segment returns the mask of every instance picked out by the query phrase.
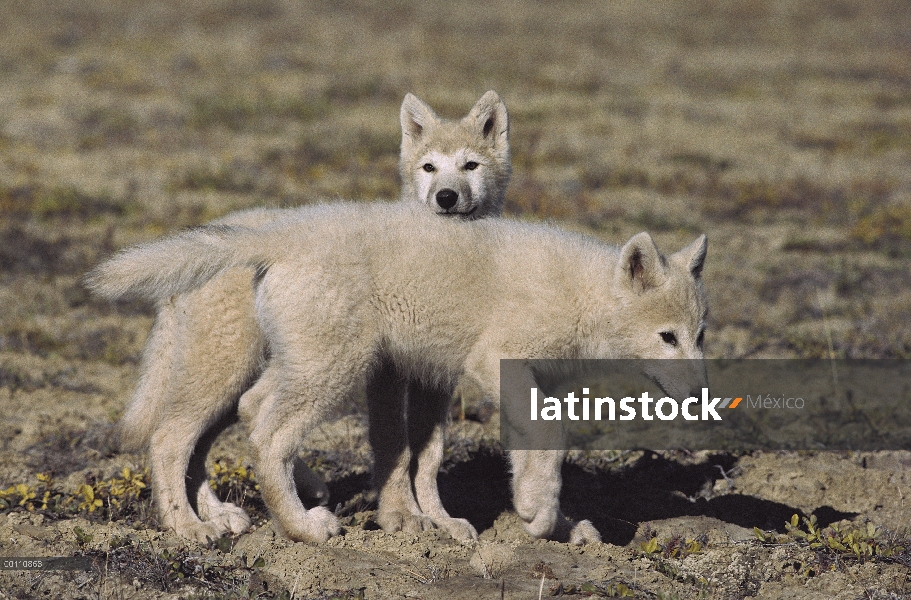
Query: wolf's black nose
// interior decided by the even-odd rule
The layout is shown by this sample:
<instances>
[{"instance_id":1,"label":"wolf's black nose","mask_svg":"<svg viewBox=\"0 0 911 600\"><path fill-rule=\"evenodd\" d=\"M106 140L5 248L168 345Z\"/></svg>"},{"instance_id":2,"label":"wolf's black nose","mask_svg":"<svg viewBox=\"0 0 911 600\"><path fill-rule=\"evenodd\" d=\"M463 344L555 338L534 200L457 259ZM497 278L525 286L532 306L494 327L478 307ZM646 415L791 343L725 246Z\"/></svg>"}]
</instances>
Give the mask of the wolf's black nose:
<instances>
[{"instance_id":1,"label":"wolf's black nose","mask_svg":"<svg viewBox=\"0 0 911 600\"><path fill-rule=\"evenodd\" d=\"M436 203L444 210L448 210L455 206L458 200L458 195L454 190L448 189L442 189L436 195Z\"/></svg>"}]
</instances>

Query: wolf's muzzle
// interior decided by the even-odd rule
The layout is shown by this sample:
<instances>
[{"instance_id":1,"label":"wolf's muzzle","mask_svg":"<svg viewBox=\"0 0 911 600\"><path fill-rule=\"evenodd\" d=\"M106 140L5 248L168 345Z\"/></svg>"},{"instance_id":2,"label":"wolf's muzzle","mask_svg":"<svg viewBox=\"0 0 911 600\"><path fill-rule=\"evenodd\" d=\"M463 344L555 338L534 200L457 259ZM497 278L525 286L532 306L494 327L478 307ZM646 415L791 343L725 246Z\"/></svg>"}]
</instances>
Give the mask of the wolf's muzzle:
<instances>
[{"instance_id":1,"label":"wolf's muzzle","mask_svg":"<svg viewBox=\"0 0 911 600\"><path fill-rule=\"evenodd\" d=\"M435 199L439 207L444 210L448 210L454 207L458 200L458 193L451 189L446 188L437 192Z\"/></svg>"}]
</instances>

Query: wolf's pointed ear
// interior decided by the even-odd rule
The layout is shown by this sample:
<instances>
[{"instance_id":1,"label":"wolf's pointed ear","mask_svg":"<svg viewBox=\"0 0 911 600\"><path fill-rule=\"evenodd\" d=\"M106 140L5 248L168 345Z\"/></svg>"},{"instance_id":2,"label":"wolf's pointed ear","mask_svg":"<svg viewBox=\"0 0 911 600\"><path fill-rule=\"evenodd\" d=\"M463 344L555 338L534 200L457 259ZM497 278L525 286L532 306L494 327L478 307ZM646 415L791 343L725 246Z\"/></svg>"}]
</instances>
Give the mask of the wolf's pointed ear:
<instances>
[{"instance_id":1,"label":"wolf's pointed ear","mask_svg":"<svg viewBox=\"0 0 911 600\"><path fill-rule=\"evenodd\" d=\"M433 110L425 103L415 95L408 93L405 97L402 104L400 112L400 119L402 131L402 137L403 145L407 141L411 143L416 143L433 124L439 121L439 118Z\"/></svg>"},{"instance_id":2,"label":"wolf's pointed ear","mask_svg":"<svg viewBox=\"0 0 911 600\"><path fill-rule=\"evenodd\" d=\"M619 283L632 289L636 292L640 293L658 285L664 273L664 260L650 235L646 232L642 232L632 237L621 249L619 261L616 268L616 277Z\"/></svg>"},{"instance_id":3,"label":"wolf's pointed ear","mask_svg":"<svg viewBox=\"0 0 911 600\"><path fill-rule=\"evenodd\" d=\"M684 258L691 274L697 279L701 276L707 252L707 236L703 234L688 246L679 252Z\"/></svg>"},{"instance_id":4,"label":"wolf's pointed ear","mask_svg":"<svg viewBox=\"0 0 911 600\"><path fill-rule=\"evenodd\" d=\"M479 136L493 146L500 148L508 148L509 122L508 113L505 103L495 91L489 90L477 102L465 118L472 124Z\"/></svg>"}]
</instances>

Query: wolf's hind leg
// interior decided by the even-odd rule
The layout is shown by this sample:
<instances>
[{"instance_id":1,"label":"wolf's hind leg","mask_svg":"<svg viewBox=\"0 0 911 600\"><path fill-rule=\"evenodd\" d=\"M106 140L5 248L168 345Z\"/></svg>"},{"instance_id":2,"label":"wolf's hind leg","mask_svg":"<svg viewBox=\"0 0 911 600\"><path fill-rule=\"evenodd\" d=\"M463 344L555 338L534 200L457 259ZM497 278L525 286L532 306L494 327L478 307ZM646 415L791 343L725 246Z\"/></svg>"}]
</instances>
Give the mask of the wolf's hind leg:
<instances>
[{"instance_id":1,"label":"wolf's hind leg","mask_svg":"<svg viewBox=\"0 0 911 600\"><path fill-rule=\"evenodd\" d=\"M170 399L166 392L170 383L175 364L179 356L179 347L177 339L180 323L180 314L171 300L158 303L156 317L143 349L140 365L140 376L123 415L117 425L117 434L120 450L126 452L135 452L147 449L156 425L160 422Z\"/></svg>"},{"instance_id":2,"label":"wolf's hind leg","mask_svg":"<svg viewBox=\"0 0 911 600\"><path fill-rule=\"evenodd\" d=\"M152 436L150 447L153 498L159 513L163 527L172 529L182 537L204 542L207 538L216 539L234 528L245 530L250 522L241 509L231 506L239 511L225 520L220 514L218 519L204 521L194 512L189 500L188 491L192 492L195 499L199 499L201 488L208 488L204 468L204 457L209 445L204 443L192 461L194 465L188 479L187 474L198 440L203 436L203 432L218 418L217 414L210 415L213 419L202 420L197 412L188 419L177 415L165 420ZM215 516L221 503L212 493L211 498L203 492L204 510L208 516Z\"/></svg>"},{"instance_id":3,"label":"wolf's hind leg","mask_svg":"<svg viewBox=\"0 0 911 600\"><path fill-rule=\"evenodd\" d=\"M229 503L221 503L208 487L205 469L205 459L212 441L228 422L223 420L235 409L238 397L261 368L264 341L254 317L251 280L254 273L249 269L234 269L210 281L206 286L177 298L174 303L174 349L168 386L158 392L168 400L159 421L155 424L149 446L154 495L164 527L173 527L179 535L198 540L220 536L228 531L239 533L249 526L250 521L241 509ZM191 500L195 502L203 520L194 513ZM218 424L217 431L208 431Z\"/></svg>"},{"instance_id":4,"label":"wolf's hind leg","mask_svg":"<svg viewBox=\"0 0 911 600\"><path fill-rule=\"evenodd\" d=\"M369 412L369 436L374 455L374 483L379 491L377 522L386 531L404 531L413 533L434 528L432 520L421 512L413 493L410 474L411 454L406 426L406 382L387 359L372 374L367 387L367 396Z\"/></svg>"}]
</instances>

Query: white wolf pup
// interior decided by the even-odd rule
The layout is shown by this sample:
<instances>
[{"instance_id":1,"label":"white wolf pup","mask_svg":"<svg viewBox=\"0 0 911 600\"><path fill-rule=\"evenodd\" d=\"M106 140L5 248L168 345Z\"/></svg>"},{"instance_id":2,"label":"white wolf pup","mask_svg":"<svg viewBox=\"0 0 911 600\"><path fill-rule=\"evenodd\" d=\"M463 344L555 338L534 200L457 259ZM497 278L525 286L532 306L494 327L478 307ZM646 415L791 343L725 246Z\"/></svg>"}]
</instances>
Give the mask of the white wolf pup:
<instances>
[{"instance_id":1,"label":"white wolf pup","mask_svg":"<svg viewBox=\"0 0 911 600\"><path fill-rule=\"evenodd\" d=\"M402 376L381 383L394 387L409 378L450 391L456 380L467 376L490 398L499 398L500 358L686 358L702 366L706 303L701 273L706 253L705 235L674 255L662 256L646 232L634 236L621 249L549 227L491 218L471 224L457 219L441 219L405 203L364 205L336 204L299 209L262 228L208 226L126 250L100 266L87 277L89 287L106 298L133 296L156 299L187 293L239 266L256 269L255 316L272 355L262 381L272 394L256 416L250 438L264 501L286 534L294 540L322 541L340 531L337 518L324 507L304 508L292 479L292 463L304 436L338 403L376 381L376 366L392 363ZM555 536L566 523L559 510L561 451L512 451L514 505L531 536ZM682 398L707 385L703 366L660 382L667 394ZM573 543L595 540L599 534L584 520L568 536ZM533 371L526 369L514 376L536 387ZM429 408L413 398L408 414L426 412ZM385 395L374 398L380 413ZM218 353L213 342L201 350Z\"/></svg>"},{"instance_id":2,"label":"white wolf pup","mask_svg":"<svg viewBox=\"0 0 911 600\"><path fill-rule=\"evenodd\" d=\"M149 449L154 498L163 526L172 528L181 536L199 540L245 531L251 522L243 510L232 504L220 502L207 484L204 461L212 442L234 414L242 393L241 417L252 420L267 391L263 386L248 390L263 371L267 350L253 312L253 268L239 267L220 274L198 289L158 300L156 320L143 352L140 379L118 428L123 450ZM508 136L508 114L504 102L491 90L480 98L466 117L456 122L440 119L431 108L414 95L407 93L401 108L402 141L400 159L403 202L419 203L433 213L470 219L500 215L511 172ZM389 409L393 398L384 392L384 412L371 416L371 433L376 459L375 479L380 491L378 521L384 529L423 529L433 524L419 509L413 493L409 470L412 454L426 453L429 458L419 458L415 488L436 490L436 472L442 452L442 435L436 419L409 419L410 431L403 431L404 398L399 398L399 411ZM256 209L227 215L215 224L260 227L278 219L291 219L300 209ZM325 484L298 461L294 473L302 494L324 501L328 494ZM444 412L449 400L439 389L429 387L410 391ZM476 535L467 521L452 519L448 529L461 540ZM443 522L448 516L438 500L427 507ZM394 377L395 370L389 365L376 371L379 379ZM379 433L392 428L402 433L394 439Z\"/></svg>"}]
</instances>

